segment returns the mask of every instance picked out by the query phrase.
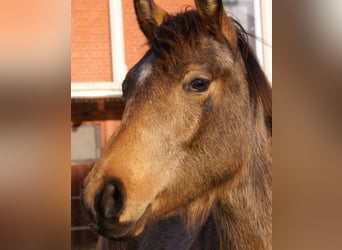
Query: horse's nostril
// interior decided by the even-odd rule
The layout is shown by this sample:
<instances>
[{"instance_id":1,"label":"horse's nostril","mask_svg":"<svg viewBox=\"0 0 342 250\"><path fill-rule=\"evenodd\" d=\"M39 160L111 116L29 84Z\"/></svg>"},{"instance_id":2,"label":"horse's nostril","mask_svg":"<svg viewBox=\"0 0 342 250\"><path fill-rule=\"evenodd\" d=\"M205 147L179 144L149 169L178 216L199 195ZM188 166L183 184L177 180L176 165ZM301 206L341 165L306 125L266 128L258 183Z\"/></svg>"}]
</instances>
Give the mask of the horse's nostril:
<instances>
[{"instance_id":1,"label":"horse's nostril","mask_svg":"<svg viewBox=\"0 0 342 250\"><path fill-rule=\"evenodd\" d=\"M113 180L106 182L102 190L99 194L95 201L95 206L97 211L101 216L105 218L110 219L118 218L121 213L123 209L124 203L124 192L122 184L119 181Z\"/></svg>"},{"instance_id":2,"label":"horse's nostril","mask_svg":"<svg viewBox=\"0 0 342 250\"><path fill-rule=\"evenodd\" d=\"M115 208L115 198L116 191L117 191L115 186L110 184L107 184L104 188L103 195L102 200L103 198L103 207L104 217L111 219L113 218L113 212Z\"/></svg>"}]
</instances>

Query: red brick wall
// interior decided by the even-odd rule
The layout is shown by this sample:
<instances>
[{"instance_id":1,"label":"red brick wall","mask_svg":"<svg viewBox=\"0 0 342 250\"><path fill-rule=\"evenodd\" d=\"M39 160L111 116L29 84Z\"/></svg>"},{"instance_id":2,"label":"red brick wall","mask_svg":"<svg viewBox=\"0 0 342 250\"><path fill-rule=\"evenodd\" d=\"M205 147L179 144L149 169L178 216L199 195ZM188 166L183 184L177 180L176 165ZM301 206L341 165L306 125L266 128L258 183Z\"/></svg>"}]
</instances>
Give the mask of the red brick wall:
<instances>
[{"instance_id":1,"label":"red brick wall","mask_svg":"<svg viewBox=\"0 0 342 250\"><path fill-rule=\"evenodd\" d=\"M71 30L72 34L71 39L71 82L97 81L112 81L111 51L110 40L110 26L109 17L108 0L71 0Z\"/></svg>"},{"instance_id":2,"label":"red brick wall","mask_svg":"<svg viewBox=\"0 0 342 250\"><path fill-rule=\"evenodd\" d=\"M109 4L107 0L72 0L71 11L71 25L72 29L71 48L71 82L100 81L112 81L112 69L110 33ZM141 58L147 49L145 38L140 30L136 21L133 4L133 0L122 0L124 33L125 51L125 56L126 64L129 70ZM156 0L157 3L170 13L176 13L188 6L194 7L193 0Z\"/></svg>"},{"instance_id":3,"label":"red brick wall","mask_svg":"<svg viewBox=\"0 0 342 250\"><path fill-rule=\"evenodd\" d=\"M133 4L133 0L122 0L123 12L124 34L125 45L126 65L129 70L133 65L139 61L139 60L144 54L147 49L146 40L139 28L136 19ZM176 13L188 6L194 7L194 0L155 0L156 3L170 13Z\"/></svg>"}]
</instances>

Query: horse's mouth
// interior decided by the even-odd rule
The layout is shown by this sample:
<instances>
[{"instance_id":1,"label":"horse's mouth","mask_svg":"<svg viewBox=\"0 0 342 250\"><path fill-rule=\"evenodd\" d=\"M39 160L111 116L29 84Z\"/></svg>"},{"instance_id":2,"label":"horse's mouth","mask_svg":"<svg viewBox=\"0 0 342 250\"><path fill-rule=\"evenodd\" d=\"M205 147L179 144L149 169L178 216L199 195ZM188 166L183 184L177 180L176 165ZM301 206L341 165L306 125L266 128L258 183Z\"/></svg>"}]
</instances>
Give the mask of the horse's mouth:
<instances>
[{"instance_id":1,"label":"horse's mouth","mask_svg":"<svg viewBox=\"0 0 342 250\"><path fill-rule=\"evenodd\" d=\"M151 210L151 205L148 205L141 217L138 220L131 222L120 223L118 219L114 219L110 220L102 217L98 217L95 219L91 211L87 211L86 218L92 230L100 235L109 239L119 239L123 240L138 236L144 229L150 214Z\"/></svg>"},{"instance_id":2,"label":"horse's mouth","mask_svg":"<svg viewBox=\"0 0 342 250\"><path fill-rule=\"evenodd\" d=\"M109 239L123 239L132 237L134 233L134 229L135 229L134 223L130 223L120 224L117 222L111 222L103 221L105 222L100 222L100 225L96 225L94 229L96 229L94 231L98 233L100 235Z\"/></svg>"}]
</instances>

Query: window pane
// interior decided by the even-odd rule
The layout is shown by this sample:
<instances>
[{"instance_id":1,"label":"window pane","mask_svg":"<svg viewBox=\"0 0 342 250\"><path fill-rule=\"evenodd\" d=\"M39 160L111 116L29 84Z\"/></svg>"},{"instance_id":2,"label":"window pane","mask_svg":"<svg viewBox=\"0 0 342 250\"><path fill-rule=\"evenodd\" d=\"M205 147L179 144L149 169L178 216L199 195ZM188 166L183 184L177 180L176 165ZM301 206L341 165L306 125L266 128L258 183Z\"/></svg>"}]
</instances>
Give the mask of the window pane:
<instances>
[{"instance_id":1,"label":"window pane","mask_svg":"<svg viewBox=\"0 0 342 250\"><path fill-rule=\"evenodd\" d=\"M93 124L86 125L82 125L76 128L72 129L71 134L71 161L82 161L95 160L99 158L100 154L100 142L99 129L99 125Z\"/></svg>"},{"instance_id":2,"label":"window pane","mask_svg":"<svg viewBox=\"0 0 342 250\"><path fill-rule=\"evenodd\" d=\"M229 15L236 19L244 28L249 34L253 34L254 35L256 34L255 29L255 19L254 0L223 0L224 6L225 9L228 14ZM250 45L254 50L256 49L256 45L255 40L253 37L249 36L249 39Z\"/></svg>"},{"instance_id":3,"label":"window pane","mask_svg":"<svg viewBox=\"0 0 342 250\"><path fill-rule=\"evenodd\" d=\"M224 7L228 15L234 18L242 25L249 35L249 43L252 49L254 50L259 62L270 82L272 82L272 11L272 0L223 0Z\"/></svg>"}]
</instances>

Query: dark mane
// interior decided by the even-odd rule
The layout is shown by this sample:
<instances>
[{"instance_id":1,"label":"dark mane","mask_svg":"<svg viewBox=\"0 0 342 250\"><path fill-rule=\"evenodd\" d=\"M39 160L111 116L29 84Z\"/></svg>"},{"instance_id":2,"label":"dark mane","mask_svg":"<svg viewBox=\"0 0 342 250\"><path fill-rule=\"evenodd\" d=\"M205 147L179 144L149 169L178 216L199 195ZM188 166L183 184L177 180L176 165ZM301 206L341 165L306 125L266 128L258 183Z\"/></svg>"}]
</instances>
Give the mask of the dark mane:
<instances>
[{"instance_id":1,"label":"dark mane","mask_svg":"<svg viewBox=\"0 0 342 250\"><path fill-rule=\"evenodd\" d=\"M167 20L159 27L155 31L152 40L149 41L150 48L168 65L177 65L178 61L185 53L198 45L200 41L198 37L199 34L204 34L209 32L205 28L201 23L200 18L197 11L191 10L184 12L176 14L178 15L169 16Z\"/></svg>"},{"instance_id":2,"label":"dark mane","mask_svg":"<svg viewBox=\"0 0 342 250\"><path fill-rule=\"evenodd\" d=\"M238 21L233 19L236 29L237 33L239 50L244 62L246 69L246 76L248 83L251 101L253 102L256 111L258 98L260 98L262 104L264 109L265 122L269 131L270 135L272 135L272 90L268 81L256 58L255 54L250 47L248 43L248 34Z\"/></svg>"}]
</instances>

